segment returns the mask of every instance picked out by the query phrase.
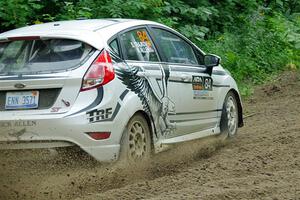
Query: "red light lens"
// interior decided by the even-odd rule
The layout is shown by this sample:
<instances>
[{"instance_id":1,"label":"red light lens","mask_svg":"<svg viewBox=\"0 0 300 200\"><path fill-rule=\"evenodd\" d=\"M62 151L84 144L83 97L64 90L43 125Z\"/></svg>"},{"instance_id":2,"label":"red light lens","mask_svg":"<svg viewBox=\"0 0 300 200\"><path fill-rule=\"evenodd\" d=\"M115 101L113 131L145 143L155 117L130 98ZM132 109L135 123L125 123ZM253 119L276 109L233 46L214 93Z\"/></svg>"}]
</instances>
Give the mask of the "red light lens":
<instances>
[{"instance_id":1,"label":"red light lens","mask_svg":"<svg viewBox=\"0 0 300 200\"><path fill-rule=\"evenodd\" d=\"M19 37L8 37L8 40L12 41L23 40L38 40L41 38L38 36L23 36Z\"/></svg>"},{"instance_id":2,"label":"red light lens","mask_svg":"<svg viewBox=\"0 0 300 200\"><path fill-rule=\"evenodd\" d=\"M112 60L109 54L106 50L103 50L97 58L90 67L83 79L81 91L84 91L99 87L106 84L112 80L114 79L115 75L112 63Z\"/></svg>"},{"instance_id":3,"label":"red light lens","mask_svg":"<svg viewBox=\"0 0 300 200\"><path fill-rule=\"evenodd\" d=\"M90 132L88 133L87 133L90 137L96 140L100 140L107 139L110 137L111 133L109 132Z\"/></svg>"}]
</instances>

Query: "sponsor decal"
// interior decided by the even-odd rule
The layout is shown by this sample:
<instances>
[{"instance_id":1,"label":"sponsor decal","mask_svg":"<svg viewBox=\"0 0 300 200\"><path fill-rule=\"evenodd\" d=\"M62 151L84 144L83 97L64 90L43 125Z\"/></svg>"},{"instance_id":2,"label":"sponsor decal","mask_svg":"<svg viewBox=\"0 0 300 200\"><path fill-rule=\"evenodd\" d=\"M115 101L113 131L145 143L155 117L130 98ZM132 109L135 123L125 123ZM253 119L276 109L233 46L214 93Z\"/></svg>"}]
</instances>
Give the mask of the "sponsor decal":
<instances>
[{"instance_id":1,"label":"sponsor decal","mask_svg":"<svg viewBox=\"0 0 300 200\"><path fill-rule=\"evenodd\" d=\"M192 82L193 92L193 98L196 99L203 99L212 100L213 98L211 92L213 89L213 81L211 77L197 76L193 76Z\"/></svg>"},{"instance_id":2,"label":"sponsor decal","mask_svg":"<svg viewBox=\"0 0 300 200\"><path fill-rule=\"evenodd\" d=\"M193 76L192 83L193 90L205 90L212 91L212 89L213 81L211 77L195 76Z\"/></svg>"},{"instance_id":3,"label":"sponsor decal","mask_svg":"<svg viewBox=\"0 0 300 200\"><path fill-rule=\"evenodd\" d=\"M154 52L154 49L148 46L147 42L131 42L132 49L133 48L140 49L138 50L142 53L150 53Z\"/></svg>"},{"instance_id":4,"label":"sponsor decal","mask_svg":"<svg viewBox=\"0 0 300 200\"><path fill-rule=\"evenodd\" d=\"M19 120L21 121L12 121L4 122L0 122L0 128L4 128L17 127L33 127L37 125L37 122L35 121L23 121Z\"/></svg>"},{"instance_id":5,"label":"sponsor decal","mask_svg":"<svg viewBox=\"0 0 300 200\"><path fill-rule=\"evenodd\" d=\"M199 76L193 76L193 81L192 79L193 83L192 81L193 85L192 83L193 90L203 90L203 77Z\"/></svg>"},{"instance_id":6,"label":"sponsor decal","mask_svg":"<svg viewBox=\"0 0 300 200\"><path fill-rule=\"evenodd\" d=\"M154 52L154 50L152 46L151 42L148 36L146 31L137 31L136 34L138 36L137 41L133 42L131 42L131 44L132 48L139 49L140 52L143 53L150 53Z\"/></svg>"},{"instance_id":7,"label":"sponsor decal","mask_svg":"<svg viewBox=\"0 0 300 200\"><path fill-rule=\"evenodd\" d=\"M151 48L152 46L150 39L149 39L146 31L137 31L137 34L141 42L146 42L147 46Z\"/></svg>"},{"instance_id":8,"label":"sponsor decal","mask_svg":"<svg viewBox=\"0 0 300 200\"><path fill-rule=\"evenodd\" d=\"M213 100L213 97L212 97L210 92L207 90L195 90L193 91L194 95L193 98L196 99L200 99Z\"/></svg>"},{"instance_id":9,"label":"sponsor decal","mask_svg":"<svg viewBox=\"0 0 300 200\"><path fill-rule=\"evenodd\" d=\"M88 119L90 123L100 122L108 119L112 117L112 108L107 108L105 109L97 109L87 112Z\"/></svg>"}]
</instances>

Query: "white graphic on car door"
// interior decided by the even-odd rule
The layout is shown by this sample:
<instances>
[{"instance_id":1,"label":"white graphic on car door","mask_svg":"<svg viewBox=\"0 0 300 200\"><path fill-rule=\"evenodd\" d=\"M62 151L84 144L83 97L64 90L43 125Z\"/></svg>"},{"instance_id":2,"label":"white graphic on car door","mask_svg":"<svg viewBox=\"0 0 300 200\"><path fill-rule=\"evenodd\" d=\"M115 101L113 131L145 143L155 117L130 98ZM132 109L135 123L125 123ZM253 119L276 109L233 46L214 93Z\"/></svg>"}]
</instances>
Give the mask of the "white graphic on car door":
<instances>
[{"instance_id":1,"label":"white graphic on car door","mask_svg":"<svg viewBox=\"0 0 300 200\"><path fill-rule=\"evenodd\" d=\"M171 123L168 117L170 100L167 90L169 75L170 74L168 66L159 66L162 73L162 97L160 98L156 95L151 85L148 77L140 74L146 71L143 67L138 67L126 65L128 67L116 69L116 72L121 81L126 85L128 89L137 94L141 101L145 111L153 120L156 131L157 137L169 135L175 128L175 123Z\"/></svg>"}]
</instances>

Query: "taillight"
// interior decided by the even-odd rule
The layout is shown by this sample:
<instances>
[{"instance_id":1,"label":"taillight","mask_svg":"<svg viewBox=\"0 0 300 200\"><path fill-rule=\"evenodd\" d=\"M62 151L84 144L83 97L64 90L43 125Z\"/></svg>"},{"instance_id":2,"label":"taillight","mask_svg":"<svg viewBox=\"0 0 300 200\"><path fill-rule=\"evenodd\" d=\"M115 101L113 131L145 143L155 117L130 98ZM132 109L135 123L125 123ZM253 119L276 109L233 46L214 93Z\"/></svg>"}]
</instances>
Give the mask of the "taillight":
<instances>
[{"instance_id":1,"label":"taillight","mask_svg":"<svg viewBox=\"0 0 300 200\"><path fill-rule=\"evenodd\" d=\"M100 87L106 84L114 79L115 75L112 63L112 60L109 54L106 50L103 50L92 64L86 73L83 79L82 84L81 91L84 91Z\"/></svg>"},{"instance_id":2,"label":"taillight","mask_svg":"<svg viewBox=\"0 0 300 200\"><path fill-rule=\"evenodd\" d=\"M112 132L88 132L87 134L92 138L95 140L101 140L108 139L110 137L111 133Z\"/></svg>"}]
</instances>

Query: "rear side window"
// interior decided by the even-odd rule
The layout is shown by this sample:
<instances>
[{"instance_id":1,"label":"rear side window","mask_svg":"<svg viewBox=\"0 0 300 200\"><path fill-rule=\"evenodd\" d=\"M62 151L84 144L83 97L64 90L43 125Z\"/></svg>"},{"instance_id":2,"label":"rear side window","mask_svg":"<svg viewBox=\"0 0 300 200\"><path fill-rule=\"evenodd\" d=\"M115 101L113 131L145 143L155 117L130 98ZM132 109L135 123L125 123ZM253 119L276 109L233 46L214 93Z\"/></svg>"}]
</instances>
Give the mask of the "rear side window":
<instances>
[{"instance_id":1,"label":"rear side window","mask_svg":"<svg viewBox=\"0 0 300 200\"><path fill-rule=\"evenodd\" d=\"M168 31L161 29L157 28L153 28L153 31L155 35L155 37L160 47L160 49L165 56L167 62L173 63L192 64L198 64L198 62L192 47L184 40L179 37L176 35Z\"/></svg>"},{"instance_id":2,"label":"rear side window","mask_svg":"<svg viewBox=\"0 0 300 200\"><path fill-rule=\"evenodd\" d=\"M124 50L123 55L124 53L124 58L125 60L146 61L158 61L158 57L153 44L146 30L147 29L137 29L121 34L120 36L121 42L123 46Z\"/></svg>"},{"instance_id":3,"label":"rear side window","mask_svg":"<svg viewBox=\"0 0 300 200\"><path fill-rule=\"evenodd\" d=\"M112 42L111 41L109 45L113 51L120 57L119 45L118 44L117 39L114 39Z\"/></svg>"},{"instance_id":4,"label":"rear side window","mask_svg":"<svg viewBox=\"0 0 300 200\"><path fill-rule=\"evenodd\" d=\"M95 49L89 45L79 41L66 39L50 39L48 40L27 40L13 41L2 43L0 43L0 75L9 74L7 75L20 74L50 73L65 70L71 69L78 66L88 58Z\"/></svg>"}]
</instances>

